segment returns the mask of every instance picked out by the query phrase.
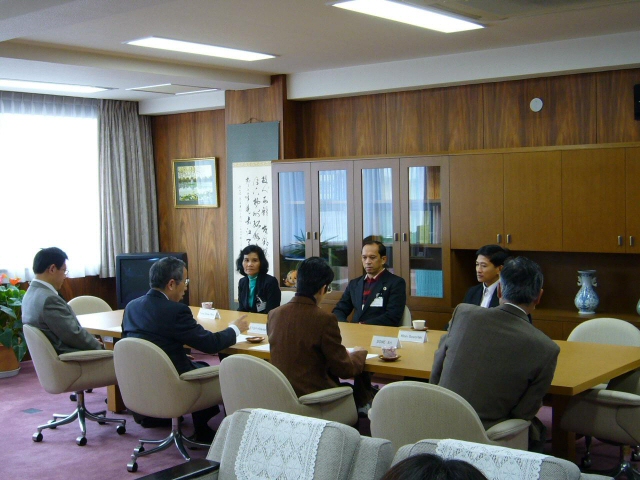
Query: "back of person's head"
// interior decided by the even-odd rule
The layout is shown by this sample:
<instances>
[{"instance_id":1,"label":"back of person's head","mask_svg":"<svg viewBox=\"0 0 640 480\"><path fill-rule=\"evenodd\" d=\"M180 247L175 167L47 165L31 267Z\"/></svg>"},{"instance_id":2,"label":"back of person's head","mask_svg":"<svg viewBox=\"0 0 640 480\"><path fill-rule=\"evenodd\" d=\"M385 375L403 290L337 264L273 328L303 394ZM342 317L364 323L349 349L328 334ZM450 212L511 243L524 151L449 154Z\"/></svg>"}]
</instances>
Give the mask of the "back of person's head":
<instances>
[{"instance_id":1,"label":"back of person's head","mask_svg":"<svg viewBox=\"0 0 640 480\"><path fill-rule=\"evenodd\" d=\"M520 256L508 260L505 264L500 275L500 280L502 296L505 301L519 305L528 305L537 300L543 285L543 275L539 265L526 257Z\"/></svg>"},{"instance_id":2,"label":"back of person's head","mask_svg":"<svg viewBox=\"0 0 640 480\"><path fill-rule=\"evenodd\" d=\"M149 279L150 287L153 288L164 289L172 278L179 284L183 279L185 265L184 261L172 256L160 259L153 264L149 272Z\"/></svg>"},{"instance_id":3,"label":"back of person's head","mask_svg":"<svg viewBox=\"0 0 640 480\"><path fill-rule=\"evenodd\" d=\"M386 247L382 242L375 240L374 240L369 237L363 241L363 248L368 245L375 245L378 247L378 251L381 257L387 256L386 255Z\"/></svg>"},{"instance_id":4,"label":"back of person's head","mask_svg":"<svg viewBox=\"0 0 640 480\"><path fill-rule=\"evenodd\" d=\"M60 269L68 258L67 254L59 248L56 247L42 248L35 256L33 262L33 270L35 274L43 274L52 264L56 266L57 269Z\"/></svg>"},{"instance_id":5,"label":"back of person's head","mask_svg":"<svg viewBox=\"0 0 640 480\"><path fill-rule=\"evenodd\" d=\"M269 263L262 248L257 245L248 245L242 249L236 261L236 269L241 275L246 276L243 265L244 256L250 253L257 253L260 263L260 268L259 273L264 274L268 273L269 267Z\"/></svg>"},{"instance_id":6,"label":"back of person's head","mask_svg":"<svg viewBox=\"0 0 640 480\"><path fill-rule=\"evenodd\" d=\"M476 252L476 257L481 255L489 259L494 266L497 267L504 265L505 261L512 255L509 249L504 248L499 245L485 245Z\"/></svg>"},{"instance_id":7,"label":"back of person's head","mask_svg":"<svg viewBox=\"0 0 640 480\"><path fill-rule=\"evenodd\" d=\"M317 257L309 257L300 264L297 273L297 279L296 292L303 295L310 296L314 296L322 287L330 284L333 280L334 276L334 272L324 259Z\"/></svg>"},{"instance_id":8,"label":"back of person's head","mask_svg":"<svg viewBox=\"0 0 640 480\"><path fill-rule=\"evenodd\" d=\"M446 460L436 455L424 453L409 457L393 466L382 478L382 480L487 480L485 476L474 466L466 462L460 460L450 459Z\"/></svg>"}]
</instances>

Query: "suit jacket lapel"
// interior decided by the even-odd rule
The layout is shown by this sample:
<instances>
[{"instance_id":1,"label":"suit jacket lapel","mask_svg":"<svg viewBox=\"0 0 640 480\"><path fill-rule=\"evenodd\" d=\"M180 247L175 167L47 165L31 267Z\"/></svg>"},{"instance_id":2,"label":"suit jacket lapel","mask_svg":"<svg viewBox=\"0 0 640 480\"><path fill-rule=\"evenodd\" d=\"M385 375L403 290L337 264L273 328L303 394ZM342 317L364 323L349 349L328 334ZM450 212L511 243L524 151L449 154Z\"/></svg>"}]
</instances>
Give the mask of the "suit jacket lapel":
<instances>
[{"instance_id":1,"label":"suit jacket lapel","mask_svg":"<svg viewBox=\"0 0 640 480\"><path fill-rule=\"evenodd\" d=\"M375 299L377 294L381 292L386 285L386 271L381 274L378 280L374 285L363 308L363 311L370 306L370 305ZM363 277L362 286L363 287L362 291L364 291L364 286L366 275Z\"/></svg>"}]
</instances>

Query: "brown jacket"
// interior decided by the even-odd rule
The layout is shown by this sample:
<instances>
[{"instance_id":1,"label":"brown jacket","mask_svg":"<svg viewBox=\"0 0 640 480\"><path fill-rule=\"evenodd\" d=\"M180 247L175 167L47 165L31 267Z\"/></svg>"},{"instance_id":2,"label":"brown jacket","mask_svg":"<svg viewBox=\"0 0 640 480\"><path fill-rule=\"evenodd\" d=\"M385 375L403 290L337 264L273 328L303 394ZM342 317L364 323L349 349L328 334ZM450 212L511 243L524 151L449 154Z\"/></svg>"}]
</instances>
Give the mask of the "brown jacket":
<instances>
[{"instance_id":1,"label":"brown jacket","mask_svg":"<svg viewBox=\"0 0 640 480\"><path fill-rule=\"evenodd\" d=\"M337 318L332 314L324 311L316 305L312 298L296 296L288 303L273 310L268 314L267 329L269 337L271 363L284 373L299 396L338 386L336 378L350 378L362 372L366 358L366 351L356 352L350 355L343 345Z\"/></svg>"}]
</instances>

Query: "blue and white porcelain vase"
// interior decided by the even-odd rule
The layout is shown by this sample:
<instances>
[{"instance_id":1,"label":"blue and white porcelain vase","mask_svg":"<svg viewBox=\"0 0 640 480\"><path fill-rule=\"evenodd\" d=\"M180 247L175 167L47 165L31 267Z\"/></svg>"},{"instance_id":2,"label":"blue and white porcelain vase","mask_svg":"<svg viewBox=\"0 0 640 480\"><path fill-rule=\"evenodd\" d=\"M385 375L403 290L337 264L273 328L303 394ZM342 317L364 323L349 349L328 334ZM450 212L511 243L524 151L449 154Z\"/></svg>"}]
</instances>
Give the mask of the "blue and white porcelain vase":
<instances>
[{"instance_id":1,"label":"blue and white porcelain vase","mask_svg":"<svg viewBox=\"0 0 640 480\"><path fill-rule=\"evenodd\" d=\"M594 314L596 309L599 304L599 298L593 287L598 286L595 275L597 270L585 270L583 271L578 271L578 284L581 288L575 298L575 305L578 309L580 314Z\"/></svg>"}]
</instances>

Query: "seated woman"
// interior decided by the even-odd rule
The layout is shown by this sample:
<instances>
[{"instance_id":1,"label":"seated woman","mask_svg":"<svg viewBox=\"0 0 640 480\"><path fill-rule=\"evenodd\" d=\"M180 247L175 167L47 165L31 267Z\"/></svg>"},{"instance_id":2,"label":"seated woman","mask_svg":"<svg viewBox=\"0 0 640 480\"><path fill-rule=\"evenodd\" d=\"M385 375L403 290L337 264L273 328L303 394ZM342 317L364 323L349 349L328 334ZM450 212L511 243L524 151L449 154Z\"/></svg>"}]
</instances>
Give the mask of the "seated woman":
<instances>
[{"instance_id":1,"label":"seated woman","mask_svg":"<svg viewBox=\"0 0 640 480\"><path fill-rule=\"evenodd\" d=\"M269 264L261 247L254 245L249 245L242 249L239 256L236 261L236 267L238 272L244 277L240 279L238 286L238 296L239 306L238 311L250 312L266 314L273 309L279 306L281 301L281 292L277 280L272 276L267 274Z\"/></svg>"},{"instance_id":2,"label":"seated woman","mask_svg":"<svg viewBox=\"0 0 640 480\"><path fill-rule=\"evenodd\" d=\"M469 289L464 298L463 303L467 303L481 306L487 308L498 306L499 302L497 291L499 276L505 261L512 255L510 251L498 245L485 245L476 252L477 257L476 262L476 274L479 284Z\"/></svg>"}]
</instances>

